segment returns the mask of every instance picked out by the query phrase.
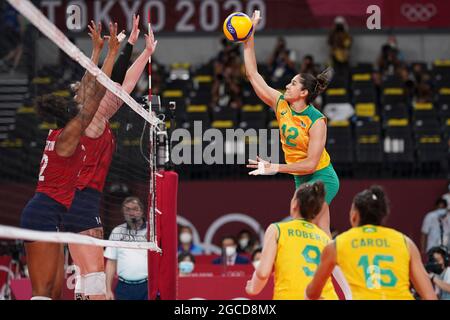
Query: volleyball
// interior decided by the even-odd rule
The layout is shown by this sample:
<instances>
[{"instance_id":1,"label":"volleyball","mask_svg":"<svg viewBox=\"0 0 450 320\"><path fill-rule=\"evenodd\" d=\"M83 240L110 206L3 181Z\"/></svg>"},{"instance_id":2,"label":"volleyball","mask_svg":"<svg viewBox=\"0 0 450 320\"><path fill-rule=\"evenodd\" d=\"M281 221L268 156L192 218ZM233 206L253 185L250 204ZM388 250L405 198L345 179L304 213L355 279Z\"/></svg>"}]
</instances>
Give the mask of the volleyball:
<instances>
[{"instance_id":1,"label":"volleyball","mask_svg":"<svg viewBox=\"0 0 450 320\"><path fill-rule=\"evenodd\" d=\"M252 33L253 29L253 25L251 20L249 16L241 12L236 12L229 15L225 20L223 26L223 31L227 39L233 42L240 42L244 41L248 39Z\"/></svg>"}]
</instances>

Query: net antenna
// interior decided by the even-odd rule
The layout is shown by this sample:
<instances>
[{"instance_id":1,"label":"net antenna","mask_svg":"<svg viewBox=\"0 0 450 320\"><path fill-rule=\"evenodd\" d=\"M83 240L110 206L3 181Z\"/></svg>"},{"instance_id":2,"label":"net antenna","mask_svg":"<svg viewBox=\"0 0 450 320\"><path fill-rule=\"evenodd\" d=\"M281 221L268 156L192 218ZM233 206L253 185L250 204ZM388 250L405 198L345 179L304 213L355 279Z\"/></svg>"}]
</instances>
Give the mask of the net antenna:
<instances>
[{"instance_id":1,"label":"net antenna","mask_svg":"<svg viewBox=\"0 0 450 320\"><path fill-rule=\"evenodd\" d=\"M155 213L160 213L156 205L157 201L156 196L157 190L156 185L156 180L158 175L160 176L157 171L157 163L156 159L157 151L156 139L157 129L155 126L149 126L149 166L150 174L148 208L149 206L148 215L149 226L148 229L148 242L157 243L156 222L157 217ZM152 60L150 54L148 62L148 71L149 75L148 80L148 98L147 100L149 109L149 113L152 117L156 117L156 113L153 111L152 104ZM150 36L151 30L151 11L149 8L148 13L148 33Z\"/></svg>"}]
</instances>

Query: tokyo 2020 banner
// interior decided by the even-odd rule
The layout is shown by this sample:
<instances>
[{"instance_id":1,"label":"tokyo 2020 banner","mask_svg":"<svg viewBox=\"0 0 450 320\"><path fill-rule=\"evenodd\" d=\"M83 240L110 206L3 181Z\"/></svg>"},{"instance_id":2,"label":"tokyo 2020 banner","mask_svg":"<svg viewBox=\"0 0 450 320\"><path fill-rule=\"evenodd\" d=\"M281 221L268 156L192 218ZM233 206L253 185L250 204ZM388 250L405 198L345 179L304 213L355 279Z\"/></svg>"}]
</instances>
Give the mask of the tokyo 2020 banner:
<instances>
[{"instance_id":1,"label":"tokyo 2020 banner","mask_svg":"<svg viewBox=\"0 0 450 320\"><path fill-rule=\"evenodd\" d=\"M250 14L257 9L261 11L262 20L258 28L263 31L298 31L307 29L330 28L335 17L339 15L344 16L351 28L366 28L368 18L375 12L373 8L378 12L381 23L381 29L396 28L450 28L449 14L450 10L450 1L438 0L319 0L131 0L40 0L40 8L47 16L53 22L63 31L83 32L87 30L87 25L91 20L100 21L106 24L113 20L118 22L120 29L131 30L132 17L135 12L141 15L143 24L148 22L148 11L150 10L154 32L201 33L216 32L221 30L223 21L230 13L238 11ZM78 27L73 28L73 15L77 15Z\"/></svg>"}]
</instances>

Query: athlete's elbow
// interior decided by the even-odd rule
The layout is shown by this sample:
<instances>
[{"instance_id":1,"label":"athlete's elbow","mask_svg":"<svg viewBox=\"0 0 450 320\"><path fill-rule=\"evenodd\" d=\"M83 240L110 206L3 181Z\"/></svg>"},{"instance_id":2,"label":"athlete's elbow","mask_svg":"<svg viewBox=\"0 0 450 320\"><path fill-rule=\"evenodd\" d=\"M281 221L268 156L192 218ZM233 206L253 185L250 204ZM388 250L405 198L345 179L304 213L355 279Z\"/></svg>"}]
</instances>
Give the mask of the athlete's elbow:
<instances>
[{"instance_id":1,"label":"athlete's elbow","mask_svg":"<svg viewBox=\"0 0 450 320\"><path fill-rule=\"evenodd\" d=\"M305 293L305 299L312 300L316 300L320 298L320 294L319 294L316 289L316 293L313 289L312 291L311 285L311 284L306 288Z\"/></svg>"},{"instance_id":2,"label":"athlete's elbow","mask_svg":"<svg viewBox=\"0 0 450 320\"><path fill-rule=\"evenodd\" d=\"M259 280L265 281L270 277L271 271L263 270L258 270L257 268L256 273L256 275Z\"/></svg>"}]
</instances>

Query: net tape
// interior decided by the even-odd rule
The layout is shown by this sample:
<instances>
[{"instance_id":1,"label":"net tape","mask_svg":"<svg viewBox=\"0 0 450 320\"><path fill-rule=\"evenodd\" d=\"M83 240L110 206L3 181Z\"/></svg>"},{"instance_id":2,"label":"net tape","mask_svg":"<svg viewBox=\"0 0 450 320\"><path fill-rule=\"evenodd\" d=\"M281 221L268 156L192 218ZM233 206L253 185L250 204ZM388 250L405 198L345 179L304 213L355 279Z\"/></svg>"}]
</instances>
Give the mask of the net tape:
<instances>
[{"instance_id":1,"label":"net tape","mask_svg":"<svg viewBox=\"0 0 450 320\"><path fill-rule=\"evenodd\" d=\"M65 232L49 232L37 231L8 226L0 225L0 238L11 239L20 239L30 241L39 241L59 243L69 243L100 246L136 249L144 249L159 252L162 250L153 242L139 242L123 241L103 240L84 235Z\"/></svg>"}]
</instances>

